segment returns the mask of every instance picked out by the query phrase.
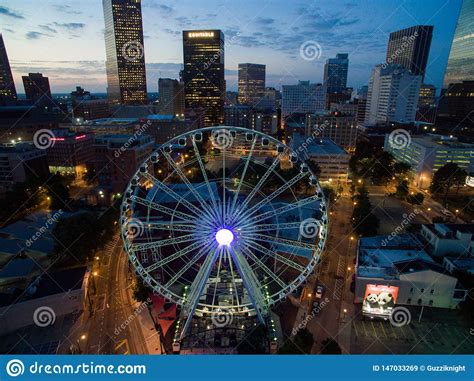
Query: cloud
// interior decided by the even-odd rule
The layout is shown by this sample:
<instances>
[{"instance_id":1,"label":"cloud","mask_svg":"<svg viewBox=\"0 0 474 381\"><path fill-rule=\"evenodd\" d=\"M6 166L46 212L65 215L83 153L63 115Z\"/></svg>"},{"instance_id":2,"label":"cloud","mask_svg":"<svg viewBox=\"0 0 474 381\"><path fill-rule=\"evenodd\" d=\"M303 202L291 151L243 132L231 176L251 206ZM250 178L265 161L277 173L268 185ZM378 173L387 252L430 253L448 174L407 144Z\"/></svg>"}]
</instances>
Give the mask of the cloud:
<instances>
[{"instance_id":1,"label":"cloud","mask_svg":"<svg viewBox=\"0 0 474 381\"><path fill-rule=\"evenodd\" d=\"M3 6L0 6L0 15L2 15L18 19L24 19L24 16L19 13L8 8Z\"/></svg>"},{"instance_id":2,"label":"cloud","mask_svg":"<svg viewBox=\"0 0 474 381\"><path fill-rule=\"evenodd\" d=\"M70 6L68 5L62 5L58 4L53 6L57 11L68 14L74 15L78 15L82 14L82 12L75 10Z\"/></svg>"},{"instance_id":3,"label":"cloud","mask_svg":"<svg viewBox=\"0 0 474 381\"><path fill-rule=\"evenodd\" d=\"M52 24L59 28L64 28L70 30L75 30L82 29L86 26L85 25L84 23L78 23L74 22L68 23L61 23L55 22Z\"/></svg>"},{"instance_id":4,"label":"cloud","mask_svg":"<svg viewBox=\"0 0 474 381\"><path fill-rule=\"evenodd\" d=\"M276 20L272 18L267 17L267 18L262 17L259 17L254 21L258 24L263 25L268 25L273 24Z\"/></svg>"},{"instance_id":5,"label":"cloud","mask_svg":"<svg viewBox=\"0 0 474 381\"><path fill-rule=\"evenodd\" d=\"M157 9L162 12L166 14L170 14L174 12L174 8L170 5L163 4L159 3L157 3L151 2L153 3L148 3L145 5L144 3L144 7L152 8Z\"/></svg>"},{"instance_id":6,"label":"cloud","mask_svg":"<svg viewBox=\"0 0 474 381\"><path fill-rule=\"evenodd\" d=\"M47 32L52 33L57 33L57 30L47 25L39 25L38 27Z\"/></svg>"},{"instance_id":7,"label":"cloud","mask_svg":"<svg viewBox=\"0 0 474 381\"><path fill-rule=\"evenodd\" d=\"M51 37L50 35L43 33L35 31L30 31L25 34L27 35L25 35L28 40L34 40L38 39L42 37Z\"/></svg>"}]
</instances>

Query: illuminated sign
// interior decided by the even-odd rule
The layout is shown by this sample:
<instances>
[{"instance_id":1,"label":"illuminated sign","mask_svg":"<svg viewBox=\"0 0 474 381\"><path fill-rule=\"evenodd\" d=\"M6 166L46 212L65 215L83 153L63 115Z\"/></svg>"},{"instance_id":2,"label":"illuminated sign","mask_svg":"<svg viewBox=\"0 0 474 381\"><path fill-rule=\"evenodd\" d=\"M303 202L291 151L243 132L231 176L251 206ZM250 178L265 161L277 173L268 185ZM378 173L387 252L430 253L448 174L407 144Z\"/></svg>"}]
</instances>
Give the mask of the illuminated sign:
<instances>
[{"instance_id":1,"label":"illuminated sign","mask_svg":"<svg viewBox=\"0 0 474 381\"><path fill-rule=\"evenodd\" d=\"M204 32L189 32L188 35L189 38L210 38L214 37L214 32L208 32L202 31Z\"/></svg>"},{"instance_id":2,"label":"illuminated sign","mask_svg":"<svg viewBox=\"0 0 474 381\"><path fill-rule=\"evenodd\" d=\"M367 284L364 298L362 308L362 312L365 314L383 316L390 316L397 299L399 288L395 286Z\"/></svg>"}]
</instances>

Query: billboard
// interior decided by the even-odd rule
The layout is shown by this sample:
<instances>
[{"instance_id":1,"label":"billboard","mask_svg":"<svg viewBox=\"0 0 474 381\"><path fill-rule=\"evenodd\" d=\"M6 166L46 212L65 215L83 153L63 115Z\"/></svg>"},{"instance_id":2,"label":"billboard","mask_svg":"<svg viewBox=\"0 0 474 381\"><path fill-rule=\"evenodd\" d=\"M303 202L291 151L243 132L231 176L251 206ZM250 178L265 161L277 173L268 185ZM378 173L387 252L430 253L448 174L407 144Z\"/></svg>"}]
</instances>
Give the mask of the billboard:
<instances>
[{"instance_id":1,"label":"billboard","mask_svg":"<svg viewBox=\"0 0 474 381\"><path fill-rule=\"evenodd\" d=\"M381 316L390 316L397 299L399 288L395 286L381 285L367 284L364 298L362 308L362 312L365 314Z\"/></svg>"}]
</instances>

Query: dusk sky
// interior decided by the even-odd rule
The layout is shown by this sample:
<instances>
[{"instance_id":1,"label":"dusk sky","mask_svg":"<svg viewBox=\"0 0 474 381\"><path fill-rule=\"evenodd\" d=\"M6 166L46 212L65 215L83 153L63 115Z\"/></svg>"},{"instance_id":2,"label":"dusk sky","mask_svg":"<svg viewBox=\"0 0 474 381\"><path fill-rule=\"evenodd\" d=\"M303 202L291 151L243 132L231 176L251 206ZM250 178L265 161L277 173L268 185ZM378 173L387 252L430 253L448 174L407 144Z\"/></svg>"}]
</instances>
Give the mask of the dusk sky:
<instances>
[{"instance_id":1,"label":"dusk sky","mask_svg":"<svg viewBox=\"0 0 474 381\"><path fill-rule=\"evenodd\" d=\"M454 31L462 0L367 0L360 4L356 0L333 1L312 1L262 0L258 1L198 0L168 1L142 0L148 92L156 92L158 77L177 78L182 64L182 29L220 29L224 31L226 43L225 59L227 90L236 90L238 63L247 62L267 64L267 85L280 88L282 84L293 84L300 80L322 82L324 61L338 53L349 53L348 85L356 88L367 83L373 65L384 62L389 32L419 24L435 25L425 82L434 84L438 89L441 85ZM0 7L0 24L13 72L18 93L24 93L21 77L29 72L40 72L49 77L53 92L69 92L79 85L93 92L106 92L104 26L102 0L65 1L61 0L2 0ZM307 61L300 57L300 45L309 40L315 41L322 47L319 59Z\"/></svg>"}]
</instances>

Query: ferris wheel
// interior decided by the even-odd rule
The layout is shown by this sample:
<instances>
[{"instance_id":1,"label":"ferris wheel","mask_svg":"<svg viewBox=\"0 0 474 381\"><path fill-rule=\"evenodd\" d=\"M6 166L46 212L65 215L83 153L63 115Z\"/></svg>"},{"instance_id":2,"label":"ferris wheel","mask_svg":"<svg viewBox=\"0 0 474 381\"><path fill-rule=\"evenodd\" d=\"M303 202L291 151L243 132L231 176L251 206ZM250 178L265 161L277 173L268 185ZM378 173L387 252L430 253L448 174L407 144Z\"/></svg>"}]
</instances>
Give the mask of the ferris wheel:
<instances>
[{"instance_id":1,"label":"ferris wheel","mask_svg":"<svg viewBox=\"0 0 474 381\"><path fill-rule=\"evenodd\" d=\"M257 131L227 126L216 126L188 132L174 138L162 145L140 166L130 182L124 195L120 221L124 248L137 274L149 287L169 300L181 306L181 338L185 333L193 316L208 317L227 315L255 316L264 324L268 319L270 307L296 290L315 269L323 251L327 234L327 207L320 184L307 163L302 162L297 154L276 139Z\"/></svg>"}]
</instances>

